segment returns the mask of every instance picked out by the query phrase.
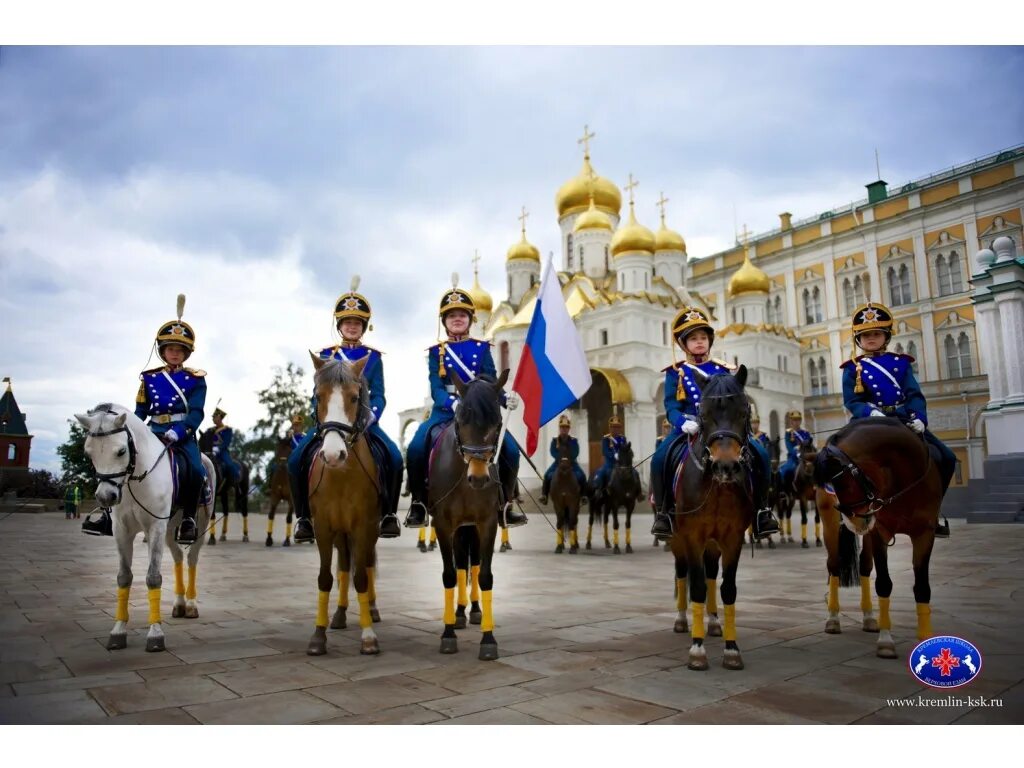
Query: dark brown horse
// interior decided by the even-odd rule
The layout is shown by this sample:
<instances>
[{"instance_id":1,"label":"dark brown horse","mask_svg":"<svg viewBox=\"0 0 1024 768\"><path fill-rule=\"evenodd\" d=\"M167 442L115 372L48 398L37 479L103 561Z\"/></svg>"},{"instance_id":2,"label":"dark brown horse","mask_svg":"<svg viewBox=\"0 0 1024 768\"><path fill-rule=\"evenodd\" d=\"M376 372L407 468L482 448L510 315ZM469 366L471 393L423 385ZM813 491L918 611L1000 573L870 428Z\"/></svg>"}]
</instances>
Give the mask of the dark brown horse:
<instances>
[{"instance_id":1,"label":"dark brown horse","mask_svg":"<svg viewBox=\"0 0 1024 768\"><path fill-rule=\"evenodd\" d=\"M871 609L869 582L872 558L878 570L874 587L879 599L877 655L883 658L897 658L889 610L892 583L887 566L888 547L898 533L910 537L915 581L913 590L917 607L917 637L922 640L932 636L928 571L942 496L942 482L938 467L925 442L897 419L886 417L873 417L853 421L830 438L819 454L816 470L817 505L823 520L829 579L827 634L840 633L838 587L855 584L856 537L864 537L864 550L859 561L865 631L877 631Z\"/></svg>"},{"instance_id":2,"label":"dark brown horse","mask_svg":"<svg viewBox=\"0 0 1024 768\"><path fill-rule=\"evenodd\" d=\"M502 492L495 460L502 423L499 399L508 376L507 368L496 381L484 375L464 384L457 374L453 377L460 402L454 421L441 434L434 449L429 470L428 505L437 534L443 565L443 584L445 589L444 626L440 649L441 653L457 653L456 586L462 594L468 579L467 568L479 561L479 587L482 606L480 660L498 659L498 647L493 634L492 595L493 584L492 563Z\"/></svg>"},{"instance_id":3,"label":"dark brown horse","mask_svg":"<svg viewBox=\"0 0 1024 768\"><path fill-rule=\"evenodd\" d=\"M675 531L670 541L675 560L678 617L675 630L682 633L687 629L685 612L687 587L692 605L691 645L688 664L690 669L703 670L708 669L704 621L705 606L714 609L714 576L719 555L722 563L721 596L725 613L723 666L729 669L743 669L743 663L736 640L735 606L736 594L736 575L746 529L753 522L754 506L751 481L750 450L745 444L749 430L750 405L744 389L748 370L741 365L735 376L724 374L698 379L701 395L698 416L701 428L690 444L675 491ZM716 616L711 623L713 635Z\"/></svg>"},{"instance_id":4,"label":"dark brown horse","mask_svg":"<svg viewBox=\"0 0 1024 768\"><path fill-rule=\"evenodd\" d=\"M278 440L268 482L269 496L269 506L267 526L267 535L265 545L270 548L273 544L273 533L275 513L278 506L281 502L286 502L288 509L286 519L286 532L282 546L291 546L291 536L294 506L291 493L288 475L287 462L292 449L292 441L289 436Z\"/></svg>"},{"instance_id":5,"label":"dark brown horse","mask_svg":"<svg viewBox=\"0 0 1024 768\"><path fill-rule=\"evenodd\" d=\"M215 491L222 522L220 541L227 541L228 518L230 491L234 492L234 509L242 515L243 542L248 542L248 497L250 486L250 468L248 464L237 459L235 461L239 467L239 476L237 480L231 478L225 470L224 462L213 454L213 442L216 430L212 428L201 432L198 442L200 450L211 458L217 470L217 483ZM210 524L208 545L217 544L215 520Z\"/></svg>"},{"instance_id":6,"label":"dark brown horse","mask_svg":"<svg viewBox=\"0 0 1024 768\"><path fill-rule=\"evenodd\" d=\"M801 548L810 548L807 538L808 504L815 503L814 522L816 546L822 547L820 518L815 498L814 472L818 454L811 441L801 441L798 450L798 463L791 487L780 489L778 504L780 531L780 539L793 542L791 518L794 504L799 502L801 519ZM783 537L783 523L785 527L786 538Z\"/></svg>"},{"instance_id":7,"label":"dark brown horse","mask_svg":"<svg viewBox=\"0 0 1024 768\"><path fill-rule=\"evenodd\" d=\"M551 480L549 499L556 513L556 553L563 553L568 541L570 554L576 554L579 548L577 532L580 504L580 488L574 471L569 438L560 436L555 439L558 453L558 462Z\"/></svg>"},{"instance_id":8,"label":"dark brown horse","mask_svg":"<svg viewBox=\"0 0 1024 768\"><path fill-rule=\"evenodd\" d=\"M616 463L610 474L606 490L600 502L607 541L607 521L611 516L613 523L613 554L621 554L619 543L619 509L625 511L625 553L632 553L631 538L631 519L637 500L642 497L642 490L638 476L633 464L634 457L631 445L628 441L619 451Z\"/></svg>"},{"instance_id":9,"label":"dark brown horse","mask_svg":"<svg viewBox=\"0 0 1024 768\"><path fill-rule=\"evenodd\" d=\"M318 434L323 443L314 457L310 471L309 501L320 564L318 579L318 606L315 630L307 649L309 656L326 654L326 634L330 593L333 585L332 554L337 548L339 560L339 608L332 626L345 627L343 606L347 605L349 567L359 603L362 633L360 654L379 654L378 641L373 629L371 607L373 570L379 523L379 489L377 469L364 432L369 425L368 391L361 375L367 357L352 364L336 360L324 361L311 352L315 372Z\"/></svg>"}]
</instances>

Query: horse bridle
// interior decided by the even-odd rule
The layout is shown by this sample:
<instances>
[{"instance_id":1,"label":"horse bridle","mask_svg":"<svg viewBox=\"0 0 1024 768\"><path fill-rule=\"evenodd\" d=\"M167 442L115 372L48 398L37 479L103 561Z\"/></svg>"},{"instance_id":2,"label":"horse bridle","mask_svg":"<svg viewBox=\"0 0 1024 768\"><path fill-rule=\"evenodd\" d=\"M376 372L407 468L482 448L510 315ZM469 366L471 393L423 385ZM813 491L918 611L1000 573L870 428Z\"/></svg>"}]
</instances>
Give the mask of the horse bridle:
<instances>
[{"instance_id":1,"label":"horse bridle","mask_svg":"<svg viewBox=\"0 0 1024 768\"><path fill-rule=\"evenodd\" d=\"M134 475L137 457L137 450L133 436L127 426L123 425L117 429L94 432L89 432L87 436L97 438L111 436L124 432L127 436L128 450L128 461L124 470L114 473L95 473L97 478L102 482L106 482L114 486L117 491L117 500L114 504L120 504L123 494L123 487L128 483L128 489L136 503L152 516L158 519L169 519L155 515L139 502L131 490L130 481L142 482L155 469L169 449L171 445L166 445L150 468L140 475ZM106 410L103 414L115 416L120 415L113 410Z\"/></svg>"},{"instance_id":2,"label":"horse bridle","mask_svg":"<svg viewBox=\"0 0 1024 768\"><path fill-rule=\"evenodd\" d=\"M926 451L927 464L920 476L912 483L889 497L880 497L874 484L864 471L844 452L834 444L830 443L824 447L825 461L833 459L840 465L840 471L828 477L828 481L832 486L837 500L836 507L842 515L869 521L885 507L913 489L924 480L931 465L931 455ZM835 481L845 474L849 474L857 483L863 494L863 500L851 503L843 503L835 490ZM868 507L865 513L852 511L862 507Z\"/></svg>"},{"instance_id":3,"label":"horse bridle","mask_svg":"<svg viewBox=\"0 0 1024 768\"><path fill-rule=\"evenodd\" d=\"M747 441L735 431L726 429L720 429L710 432L706 438L701 438L702 453L710 458L710 448L716 441L727 438L735 440L741 447L741 454L745 460L749 457ZM727 399L737 397L743 393L734 393L723 395L715 395L702 397L698 407L698 418L700 418L705 400ZM748 404L747 428L749 432L749 406ZM704 471L703 463L698 462L698 466Z\"/></svg>"}]
</instances>

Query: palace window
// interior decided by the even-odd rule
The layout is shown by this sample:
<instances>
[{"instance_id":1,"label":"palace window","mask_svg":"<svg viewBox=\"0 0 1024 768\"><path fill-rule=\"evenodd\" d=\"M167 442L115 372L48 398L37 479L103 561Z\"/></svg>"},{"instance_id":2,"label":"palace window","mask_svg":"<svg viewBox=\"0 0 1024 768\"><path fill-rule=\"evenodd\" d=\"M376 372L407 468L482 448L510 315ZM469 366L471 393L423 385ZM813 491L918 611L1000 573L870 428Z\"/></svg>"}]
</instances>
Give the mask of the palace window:
<instances>
[{"instance_id":1,"label":"palace window","mask_svg":"<svg viewBox=\"0 0 1024 768\"><path fill-rule=\"evenodd\" d=\"M8 444L7 459L10 463L11 462L15 461L16 457L16 446L13 444Z\"/></svg>"},{"instance_id":2,"label":"palace window","mask_svg":"<svg viewBox=\"0 0 1024 768\"><path fill-rule=\"evenodd\" d=\"M914 341L909 341L907 348L907 353L910 357L914 358L914 362L912 364L912 370L915 376L919 374L918 367L917 356L917 352L916 345Z\"/></svg>"},{"instance_id":3,"label":"palace window","mask_svg":"<svg viewBox=\"0 0 1024 768\"><path fill-rule=\"evenodd\" d=\"M971 357L970 341L966 333L962 331L956 341L951 333L945 337L944 347L947 369L949 378L956 378L969 377L973 375L973 367Z\"/></svg>"},{"instance_id":4,"label":"palace window","mask_svg":"<svg viewBox=\"0 0 1024 768\"><path fill-rule=\"evenodd\" d=\"M606 269L606 271L610 271L610 262L609 247L605 246L604 250Z\"/></svg>"},{"instance_id":5,"label":"palace window","mask_svg":"<svg viewBox=\"0 0 1024 768\"><path fill-rule=\"evenodd\" d=\"M573 258L574 254L573 247L573 237L571 233L567 235L567 240L568 270L571 274L573 271Z\"/></svg>"},{"instance_id":6,"label":"palace window","mask_svg":"<svg viewBox=\"0 0 1024 768\"><path fill-rule=\"evenodd\" d=\"M661 325L662 331L662 342L665 346L669 345L668 334L668 323L663 321Z\"/></svg>"},{"instance_id":7,"label":"palace window","mask_svg":"<svg viewBox=\"0 0 1024 768\"><path fill-rule=\"evenodd\" d=\"M887 272L887 279L890 296L890 302L891 306L899 306L911 303L913 299L912 298L910 286L910 273L908 265L904 264L897 267L890 267Z\"/></svg>"},{"instance_id":8,"label":"palace window","mask_svg":"<svg viewBox=\"0 0 1024 768\"><path fill-rule=\"evenodd\" d=\"M950 251L948 257L940 253L936 259L936 273L938 284L939 295L943 296L964 291L960 260L956 251Z\"/></svg>"},{"instance_id":9,"label":"palace window","mask_svg":"<svg viewBox=\"0 0 1024 768\"><path fill-rule=\"evenodd\" d=\"M499 370L510 369L509 356L509 342L502 341L499 348L500 366Z\"/></svg>"},{"instance_id":10,"label":"palace window","mask_svg":"<svg viewBox=\"0 0 1024 768\"><path fill-rule=\"evenodd\" d=\"M816 286L812 290L804 288L803 294L805 313L805 319L807 323L822 322L821 295L820 287Z\"/></svg>"},{"instance_id":11,"label":"palace window","mask_svg":"<svg viewBox=\"0 0 1024 768\"><path fill-rule=\"evenodd\" d=\"M601 346L607 346L609 342L608 339L608 331L604 329L600 329L600 342Z\"/></svg>"},{"instance_id":12,"label":"palace window","mask_svg":"<svg viewBox=\"0 0 1024 768\"><path fill-rule=\"evenodd\" d=\"M826 393L826 389L823 379L825 378L824 363L823 359L817 362L813 359L808 361L808 367L811 395L814 396Z\"/></svg>"}]
</instances>

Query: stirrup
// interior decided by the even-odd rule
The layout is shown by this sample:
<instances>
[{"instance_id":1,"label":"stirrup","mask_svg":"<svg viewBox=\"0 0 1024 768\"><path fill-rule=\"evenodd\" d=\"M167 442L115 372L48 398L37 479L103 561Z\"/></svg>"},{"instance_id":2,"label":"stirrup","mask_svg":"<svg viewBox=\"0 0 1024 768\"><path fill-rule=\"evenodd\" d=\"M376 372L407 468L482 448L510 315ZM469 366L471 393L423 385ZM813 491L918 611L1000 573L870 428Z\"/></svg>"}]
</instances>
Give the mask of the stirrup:
<instances>
[{"instance_id":1,"label":"stirrup","mask_svg":"<svg viewBox=\"0 0 1024 768\"><path fill-rule=\"evenodd\" d=\"M175 540L177 544L193 544L198 538L198 532L195 520L191 518L183 518L176 531Z\"/></svg>"},{"instance_id":2,"label":"stirrup","mask_svg":"<svg viewBox=\"0 0 1024 768\"><path fill-rule=\"evenodd\" d=\"M765 508L758 511L755 517L753 528L753 533L755 540L763 539L780 532L779 524L769 508ZM763 527L760 524L762 516L766 516Z\"/></svg>"},{"instance_id":3,"label":"stirrup","mask_svg":"<svg viewBox=\"0 0 1024 768\"><path fill-rule=\"evenodd\" d=\"M673 532L673 525L672 518L665 512L657 512L650 532L654 537L660 540L665 540L672 537Z\"/></svg>"},{"instance_id":4,"label":"stirrup","mask_svg":"<svg viewBox=\"0 0 1024 768\"><path fill-rule=\"evenodd\" d=\"M112 519L109 511L105 509L101 509L101 517L96 520L91 519L91 513L88 513L81 527L83 533L96 536L112 536Z\"/></svg>"},{"instance_id":5,"label":"stirrup","mask_svg":"<svg viewBox=\"0 0 1024 768\"><path fill-rule=\"evenodd\" d=\"M296 521L293 538L296 543L301 543L313 541L315 537L310 519L305 517L299 517Z\"/></svg>"},{"instance_id":6,"label":"stirrup","mask_svg":"<svg viewBox=\"0 0 1024 768\"><path fill-rule=\"evenodd\" d=\"M501 518L504 522L504 527L509 528L518 527L527 524L528 520L526 514L514 508L512 502L508 502L502 510Z\"/></svg>"},{"instance_id":7,"label":"stirrup","mask_svg":"<svg viewBox=\"0 0 1024 768\"><path fill-rule=\"evenodd\" d=\"M381 518L379 529L379 536L382 538L398 538L401 534L401 529L396 514L390 513Z\"/></svg>"},{"instance_id":8,"label":"stirrup","mask_svg":"<svg viewBox=\"0 0 1024 768\"><path fill-rule=\"evenodd\" d=\"M419 500L414 500L411 504L403 526L410 528L422 528L427 526L427 509L424 503Z\"/></svg>"}]
</instances>

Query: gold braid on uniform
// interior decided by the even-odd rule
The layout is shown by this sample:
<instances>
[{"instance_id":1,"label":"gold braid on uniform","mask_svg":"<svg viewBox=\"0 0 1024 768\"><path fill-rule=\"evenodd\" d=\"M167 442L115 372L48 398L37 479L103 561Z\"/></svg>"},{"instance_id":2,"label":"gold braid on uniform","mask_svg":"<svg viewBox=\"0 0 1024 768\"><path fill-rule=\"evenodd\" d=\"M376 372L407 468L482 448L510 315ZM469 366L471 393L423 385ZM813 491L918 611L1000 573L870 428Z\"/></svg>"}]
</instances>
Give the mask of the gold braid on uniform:
<instances>
[{"instance_id":1,"label":"gold braid on uniform","mask_svg":"<svg viewBox=\"0 0 1024 768\"><path fill-rule=\"evenodd\" d=\"M861 395L865 390L862 380L862 366L859 358L856 353L856 335L853 340L854 348L851 359L855 363L856 376L854 392Z\"/></svg>"},{"instance_id":2,"label":"gold braid on uniform","mask_svg":"<svg viewBox=\"0 0 1024 768\"><path fill-rule=\"evenodd\" d=\"M439 364L438 375L443 379L446 375L446 371L444 363L445 349L445 343L443 340L439 345L438 358L439 356Z\"/></svg>"},{"instance_id":3,"label":"gold braid on uniform","mask_svg":"<svg viewBox=\"0 0 1024 768\"><path fill-rule=\"evenodd\" d=\"M681 368L677 368L678 379L676 391L676 401L686 401L686 396L683 372Z\"/></svg>"}]
</instances>

